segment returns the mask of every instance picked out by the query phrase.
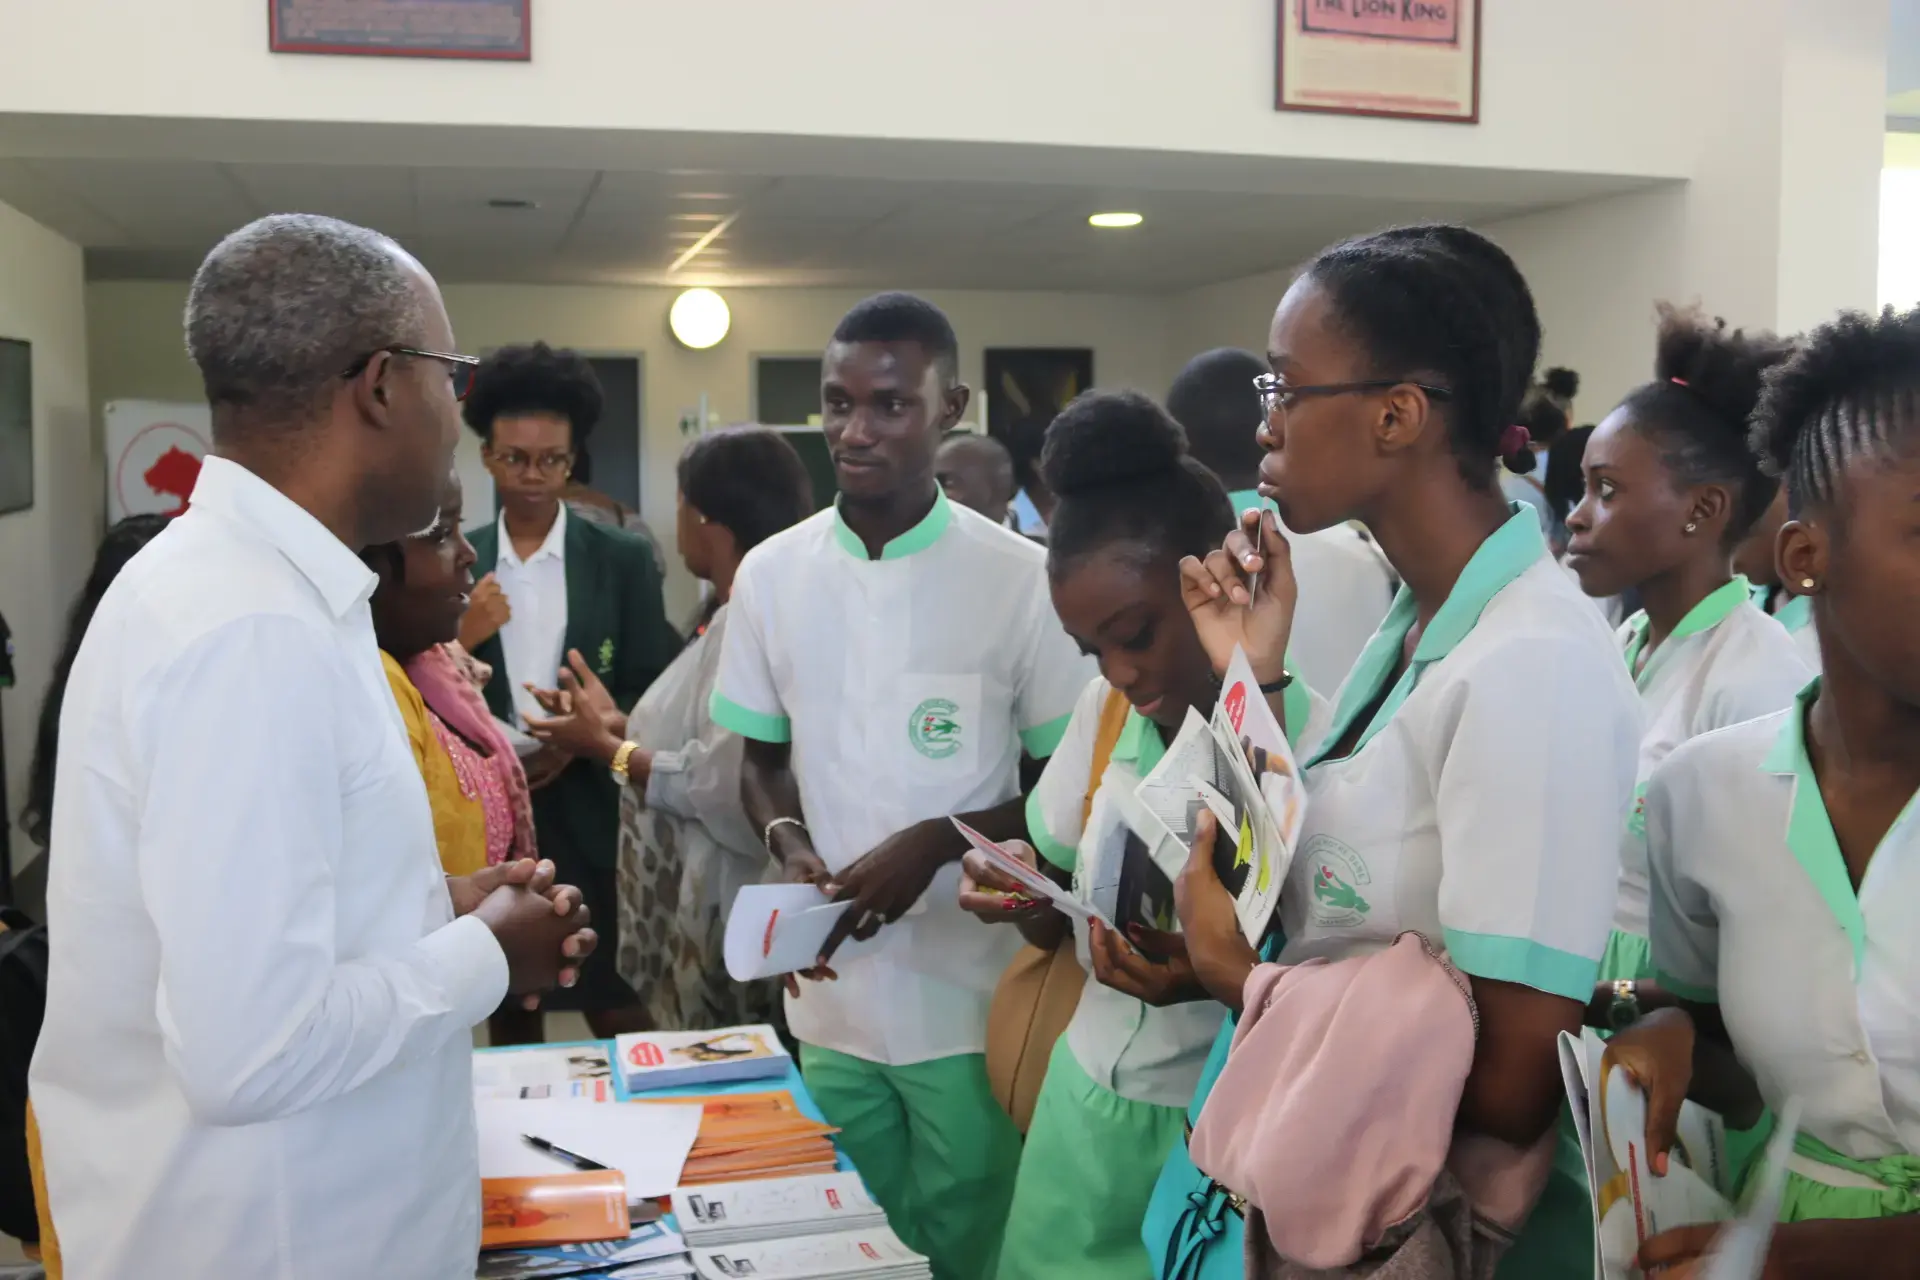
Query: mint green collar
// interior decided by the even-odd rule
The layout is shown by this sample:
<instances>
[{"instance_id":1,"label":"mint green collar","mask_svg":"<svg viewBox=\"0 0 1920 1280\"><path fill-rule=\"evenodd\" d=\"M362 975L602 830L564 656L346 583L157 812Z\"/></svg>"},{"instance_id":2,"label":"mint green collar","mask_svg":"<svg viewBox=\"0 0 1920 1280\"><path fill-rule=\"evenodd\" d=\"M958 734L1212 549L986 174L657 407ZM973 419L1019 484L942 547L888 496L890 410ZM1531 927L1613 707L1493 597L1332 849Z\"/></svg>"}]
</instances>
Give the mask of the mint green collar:
<instances>
[{"instance_id":1,"label":"mint green collar","mask_svg":"<svg viewBox=\"0 0 1920 1280\"><path fill-rule=\"evenodd\" d=\"M1822 683L1817 676L1798 696L1761 767L1763 771L1795 779L1787 835L1788 846L1847 935L1853 949L1854 976L1857 981L1866 948L1864 918L1806 750L1806 718ZM1882 845L1905 825L1915 809L1911 797L1882 840Z\"/></svg>"},{"instance_id":2,"label":"mint green collar","mask_svg":"<svg viewBox=\"0 0 1920 1280\"><path fill-rule=\"evenodd\" d=\"M1663 662L1663 656L1673 642L1716 627L1742 604L1753 599L1753 588L1744 575L1735 575L1730 581L1706 596L1689 611L1643 669L1636 674L1634 670L1646 641L1651 622L1644 610L1635 614L1628 624L1631 632L1625 655L1629 673L1635 675L1637 687L1644 689Z\"/></svg>"},{"instance_id":3,"label":"mint green collar","mask_svg":"<svg viewBox=\"0 0 1920 1280\"><path fill-rule=\"evenodd\" d=\"M1236 517L1250 509L1273 510L1273 504L1261 496L1257 489L1243 489L1229 492L1228 496Z\"/></svg>"},{"instance_id":4,"label":"mint green collar","mask_svg":"<svg viewBox=\"0 0 1920 1280\"><path fill-rule=\"evenodd\" d=\"M1445 658L1470 633L1493 598L1548 552L1534 508L1509 502L1510 518L1487 537L1466 565L1443 604L1430 621L1400 679L1367 726L1352 752L1356 755L1391 718L1411 692L1425 668ZM1326 759L1375 697L1395 666L1417 616L1417 606L1411 591L1403 584L1381 626L1360 657L1346 683L1332 725L1319 748L1303 765L1307 768Z\"/></svg>"},{"instance_id":5,"label":"mint green collar","mask_svg":"<svg viewBox=\"0 0 1920 1280\"><path fill-rule=\"evenodd\" d=\"M1812 624L1811 603L1811 596L1791 596L1774 614L1775 619L1790 633L1796 633L1805 629Z\"/></svg>"},{"instance_id":6,"label":"mint green collar","mask_svg":"<svg viewBox=\"0 0 1920 1280\"><path fill-rule=\"evenodd\" d=\"M1136 774L1143 778L1157 766L1165 755L1166 746L1158 727L1136 710L1129 709L1122 731L1112 750L1111 760L1133 763Z\"/></svg>"},{"instance_id":7,"label":"mint green collar","mask_svg":"<svg viewBox=\"0 0 1920 1280\"><path fill-rule=\"evenodd\" d=\"M905 558L933 546L952 522L952 509L944 491L936 485L934 503L927 515L917 524L885 545L879 558L883 561ZM851 555L863 561L869 559L867 548L857 534L845 523L836 500L834 519L834 535L838 544Z\"/></svg>"}]
</instances>

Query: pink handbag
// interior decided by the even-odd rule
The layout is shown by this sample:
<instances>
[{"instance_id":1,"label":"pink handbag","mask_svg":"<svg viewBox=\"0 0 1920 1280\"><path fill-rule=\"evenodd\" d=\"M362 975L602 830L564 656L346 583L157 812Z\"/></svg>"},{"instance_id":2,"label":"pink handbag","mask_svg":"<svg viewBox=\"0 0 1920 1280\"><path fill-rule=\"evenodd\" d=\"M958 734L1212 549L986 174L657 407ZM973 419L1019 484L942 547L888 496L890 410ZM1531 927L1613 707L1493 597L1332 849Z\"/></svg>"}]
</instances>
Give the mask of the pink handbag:
<instances>
[{"instance_id":1,"label":"pink handbag","mask_svg":"<svg viewBox=\"0 0 1920 1280\"><path fill-rule=\"evenodd\" d=\"M1408 931L1383 951L1338 962L1315 960L1292 966L1260 964L1249 977L1231 1054L1195 1125L1190 1150L1195 1166L1247 1202L1246 1248L1249 1276L1289 1276L1321 1273L1407 1277L1488 1275L1538 1197L1550 1169L1556 1133L1551 1129L1528 1151L1479 1135L1455 1135L1455 1120L1478 1039L1478 1014L1467 979L1420 934Z\"/></svg>"}]
</instances>

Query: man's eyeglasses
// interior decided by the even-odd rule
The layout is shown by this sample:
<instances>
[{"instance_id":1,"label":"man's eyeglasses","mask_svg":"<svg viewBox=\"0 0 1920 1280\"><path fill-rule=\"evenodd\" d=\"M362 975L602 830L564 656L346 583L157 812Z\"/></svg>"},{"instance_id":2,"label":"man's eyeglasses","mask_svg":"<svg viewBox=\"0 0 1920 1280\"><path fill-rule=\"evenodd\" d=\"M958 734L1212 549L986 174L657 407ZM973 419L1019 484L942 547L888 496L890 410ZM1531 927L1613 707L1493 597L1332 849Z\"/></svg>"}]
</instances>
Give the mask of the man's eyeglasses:
<instances>
[{"instance_id":1,"label":"man's eyeglasses","mask_svg":"<svg viewBox=\"0 0 1920 1280\"><path fill-rule=\"evenodd\" d=\"M461 354L438 352L396 345L379 348L358 359L342 373L341 377L349 379L356 377L365 370L375 356L382 353L441 361L448 365L454 397L458 401L464 401L472 390L480 358Z\"/></svg>"},{"instance_id":2,"label":"man's eyeglasses","mask_svg":"<svg viewBox=\"0 0 1920 1280\"><path fill-rule=\"evenodd\" d=\"M1290 385L1271 373L1257 376L1252 381L1259 393L1263 410L1268 416L1289 411L1302 398L1368 393L1406 384L1417 387L1434 399L1444 401L1451 397L1450 389L1402 379L1379 379L1344 383L1296 386Z\"/></svg>"},{"instance_id":3,"label":"man's eyeglasses","mask_svg":"<svg viewBox=\"0 0 1920 1280\"><path fill-rule=\"evenodd\" d=\"M502 467L522 474L532 471L544 473L563 472L570 468L574 460L574 454L566 451L548 451L533 455L517 449L489 450L487 455Z\"/></svg>"}]
</instances>

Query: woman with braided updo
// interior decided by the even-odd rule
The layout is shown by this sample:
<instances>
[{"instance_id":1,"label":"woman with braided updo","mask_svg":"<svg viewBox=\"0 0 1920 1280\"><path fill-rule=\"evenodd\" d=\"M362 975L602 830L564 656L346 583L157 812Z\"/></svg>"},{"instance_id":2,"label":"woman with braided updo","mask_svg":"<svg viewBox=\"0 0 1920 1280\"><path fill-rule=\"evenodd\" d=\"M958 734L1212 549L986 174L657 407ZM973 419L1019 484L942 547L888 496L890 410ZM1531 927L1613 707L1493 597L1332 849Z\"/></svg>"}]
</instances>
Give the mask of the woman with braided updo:
<instances>
[{"instance_id":1,"label":"woman with braided updo","mask_svg":"<svg viewBox=\"0 0 1920 1280\"><path fill-rule=\"evenodd\" d=\"M1790 345L1768 334L1747 334L1698 313L1662 306L1653 380L1632 391L1594 431L1582 459L1586 495L1567 518L1571 537L1567 562L1590 597L1607 598L1634 591L1643 605L1616 633L1646 712L1636 780L1636 805L1625 826L1615 924L1589 1020L1601 1027L1624 1025L1659 994L1635 985L1652 977L1647 958L1647 871L1644 816L1637 801L1655 765L1693 736L1780 710L1812 677L1783 627L1752 604L1750 583L1730 570L1731 555L1768 508L1779 481L1764 474L1747 438L1764 371L1785 357Z\"/></svg>"},{"instance_id":2,"label":"woman with braided updo","mask_svg":"<svg viewBox=\"0 0 1920 1280\"><path fill-rule=\"evenodd\" d=\"M1740 1124L1795 1097L1804 1105L1767 1277L1920 1275L1920 927L1920 827L1911 811L1920 783L1920 311L1874 318L1850 314L1813 331L1770 379L1755 421L1754 442L1787 485L1790 518L1778 534L1776 564L1795 594L1811 597L1824 674L1783 711L1684 744L1655 771L1646 793L1653 967L1681 1006L1657 1011L1614 1038L1609 1050L1649 1091L1647 1145L1661 1174L1682 1100L1690 1096ZM1662 1275L1693 1275L1714 1228L1672 1230L1647 1242L1639 1260Z\"/></svg>"},{"instance_id":3,"label":"woman with braided updo","mask_svg":"<svg viewBox=\"0 0 1920 1280\"><path fill-rule=\"evenodd\" d=\"M1305 824L1265 946L1258 954L1241 935L1202 849L1184 870L1180 918L1193 968L1214 998L1236 1011L1257 965L1379 956L1405 931L1419 931L1469 979L1480 1028L1455 1119L1459 1129L1528 1149L1553 1146L1565 1108L1556 1041L1580 1026L1607 939L1617 870L1617 835L1631 792L1639 712L1603 619L1553 559L1534 509L1504 500L1495 469L1520 461L1529 439L1516 419L1537 359L1541 333L1531 293L1511 259L1489 240L1459 226L1425 225L1386 231L1333 245L1311 261L1280 302L1268 333L1261 487L1289 530L1310 531L1355 518L1366 525L1405 586L1340 691L1330 730L1300 761L1307 795ZM1240 646L1263 687L1280 687L1295 598L1287 545L1271 516L1252 516L1207 558L1183 565L1189 610L1217 672ZM1181 1146L1175 1148L1149 1211L1146 1235L1164 1276L1240 1275L1239 1220ZM1579 1274L1592 1268L1591 1222L1576 1143L1561 1129L1558 1172L1500 1269L1514 1278ZM1352 1152L1328 1149L1283 1157L1323 1163L1330 1179ZM1232 1051L1223 1039L1203 1076L1203 1095Z\"/></svg>"}]
</instances>

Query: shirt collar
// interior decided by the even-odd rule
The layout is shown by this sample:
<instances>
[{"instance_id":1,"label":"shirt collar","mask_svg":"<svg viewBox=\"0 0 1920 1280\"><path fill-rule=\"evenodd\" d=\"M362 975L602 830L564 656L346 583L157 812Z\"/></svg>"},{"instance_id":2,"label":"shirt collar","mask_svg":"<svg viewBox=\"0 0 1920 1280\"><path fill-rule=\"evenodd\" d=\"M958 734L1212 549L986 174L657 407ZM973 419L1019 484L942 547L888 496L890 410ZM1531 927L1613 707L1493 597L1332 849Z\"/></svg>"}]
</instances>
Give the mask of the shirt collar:
<instances>
[{"instance_id":1,"label":"shirt collar","mask_svg":"<svg viewBox=\"0 0 1920 1280\"><path fill-rule=\"evenodd\" d=\"M944 492L936 485L933 507L920 522L885 545L879 558L883 561L904 558L925 550L934 545L952 522L952 508ZM847 553L860 560L869 560L866 546L845 522L841 514L840 503L836 498L833 526L835 540Z\"/></svg>"},{"instance_id":2,"label":"shirt collar","mask_svg":"<svg viewBox=\"0 0 1920 1280\"><path fill-rule=\"evenodd\" d=\"M1158 726L1135 710L1130 708L1119 737L1110 753L1113 760L1132 763L1137 774L1143 778L1158 766L1165 754L1166 746Z\"/></svg>"},{"instance_id":3,"label":"shirt collar","mask_svg":"<svg viewBox=\"0 0 1920 1280\"><path fill-rule=\"evenodd\" d=\"M1396 686L1372 718L1353 750L1354 755L1385 725L1409 693L1423 668L1444 658L1470 633L1493 598L1548 552L1533 507L1509 502L1510 518L1484 540L1462 571L1444 602L1427 626ZM1387 676L1398 664L1402 646L1417 617L1417 604L1410 590L1402 584L1387 615L1346 680L1333 722L1307 766L1327 758L1365 708L1372 704Z\"/></svg>"},{"instance_id":4,"label":"shirt collar","mask_svg":"<svg viewBox=\"0 0 1920 1280\"><path fill-rule=\"evenodd\" d=\"M1808 875L1813 885L1850 940L1854 962L1854 977L1858 978L1865 948L1865 920L1806 750L1806 718L1822 684L1817 676L1801 692L1789 709L1772 746L1759 767L1765 772L1794 779L1786 840L1790 851ZM1882 844L1906 823L1914 805L1911 798L1883 839Z\"/></svg>"},{"instance_id":5,"label":"shirt collar","mask_svg":"<svg viewBox=\"0 0 1920 1280\"><path fill-rule=\"evenodd\" d=\"M1716 627L1735 611L1742 603L1752 601L1754 590L1745 575L1735 575L1731 580L1705 597L1688 612L1663 644L1662 651L1671 643ZM1650 621L1643 609L1629 623L1631 633L1626 652L1628 666L1631 671L1647 638ZM1659 658L1658 652L1639 674L1639 681L1643 686Z\"/></svg>"},{"instance_id":6,"label":"shirt collar","mask_svg":"<svg viewBox=\"0 0 1920 1280\"><path fill-rule=\"evenodd\" d=\"M242 465L214 454L205 458L191 497L192 509L209 511L247 526L280 552L319 592L334 617L340 618L370 598L379 582L375 572L307 510Z\"/></svg>"},{"instance_id":7,"label":"shirt collar","mask_svg":"<svg viewBox=\"0 0 1920 1280\"><path fill-rule=\"evenodd\" d=\"M500 560L514 566L524 567L550 557L565 563L564 545L568 514L567 502L562 501L548 535L532 555L522 561L509 534L504 510L499 518L498 555Z\"/></svg>"}]
</instances>

